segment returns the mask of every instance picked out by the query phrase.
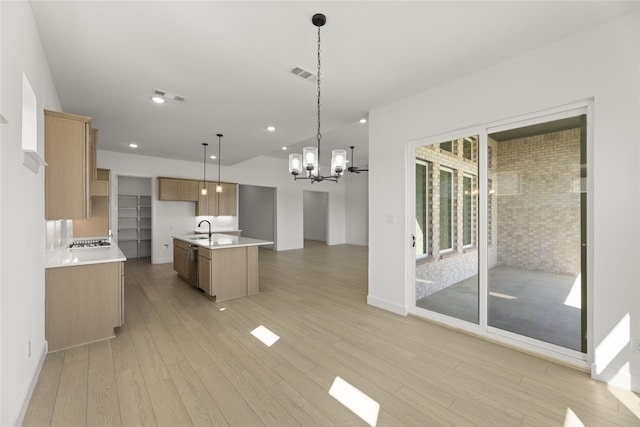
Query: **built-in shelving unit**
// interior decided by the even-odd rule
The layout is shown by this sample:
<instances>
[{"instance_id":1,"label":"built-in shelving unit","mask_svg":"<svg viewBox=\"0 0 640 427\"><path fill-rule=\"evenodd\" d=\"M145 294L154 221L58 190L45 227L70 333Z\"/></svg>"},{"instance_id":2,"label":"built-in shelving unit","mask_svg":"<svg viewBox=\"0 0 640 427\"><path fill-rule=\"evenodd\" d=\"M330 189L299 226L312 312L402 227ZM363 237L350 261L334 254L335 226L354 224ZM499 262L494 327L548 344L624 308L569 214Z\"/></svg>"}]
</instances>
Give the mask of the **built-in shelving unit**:
<instances>
[{"instance_id":1,"label":"built-in shelving unit","mask_svg":"<svg viewBox=\"0 0 640 427\"><path fill-rule=\"evenodd\" d=\"M127 258L139 258L151 256L151 196L141 195L132 195L118 194L118 245Z\"/></svg>"},{"instance_id":2,"label":"built-in shelving unit","mask_svg":"<svg viewBox=\"0 0 640 427\"><path fill-rule=\"evenodd\" d=\"M124 176L117 176L117 183L117 241L119 247L127 258L145 258L151 256L152 240L152 203L151 178Z\"/></svg>"}]
</instances>

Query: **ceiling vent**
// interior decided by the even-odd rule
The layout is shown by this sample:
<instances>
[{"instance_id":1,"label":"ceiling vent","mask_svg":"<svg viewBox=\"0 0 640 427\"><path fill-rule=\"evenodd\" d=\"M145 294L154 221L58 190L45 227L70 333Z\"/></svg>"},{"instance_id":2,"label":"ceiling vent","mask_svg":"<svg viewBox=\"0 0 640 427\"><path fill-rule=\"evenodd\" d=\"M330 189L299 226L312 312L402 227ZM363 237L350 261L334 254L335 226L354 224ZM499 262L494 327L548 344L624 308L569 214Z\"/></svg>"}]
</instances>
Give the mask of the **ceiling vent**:
<instances>
[{"instance_id":1,"label":"ceiling vent","mask_svg":"<svg viewBox=\"0 0 640 427\"><path fill-rule=\"evenodd\" d=\"M154 96L158 96L163 98L167 100L171 100L181 102L185 101L185 98L181 96L168 92L159 90L155 89L157 90L154 90Z\"/></svg>"},{"instance_id":2,"label":"ceiling vent","mask_svg":"<svg viewBox=\"0 0 640 427\"><path fill-rule=\"evenodd\" d=\"M295 67L290 70L291 73L311 82L316 82L317 80L317 75L311 72L300 67Z\"/></svg>"}]
</instances>

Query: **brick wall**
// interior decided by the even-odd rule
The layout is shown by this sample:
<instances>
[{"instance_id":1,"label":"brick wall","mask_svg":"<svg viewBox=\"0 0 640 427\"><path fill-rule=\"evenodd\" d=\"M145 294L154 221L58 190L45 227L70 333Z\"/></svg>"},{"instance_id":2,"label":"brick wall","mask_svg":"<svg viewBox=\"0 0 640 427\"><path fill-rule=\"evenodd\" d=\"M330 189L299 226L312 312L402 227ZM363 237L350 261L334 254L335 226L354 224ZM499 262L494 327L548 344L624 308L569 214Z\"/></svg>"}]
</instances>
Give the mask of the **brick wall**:
<instances>
[{"instance_id":1,"label":"brick wall","mask_svg":"<svg viewBox=\"0 0 640 427\"><path fill-rule=\"evenodd\" d=\"M501 264L532 270L576 274L580 271L580 141L579 128L509 141L498 142L488 138L488 216L487 220L488 243L488 269ZM416 148L416 157L428 162L428 257L416 262L416 299L423 298L478 273L478 220L478 195L473 198L474 245L464 249L462 217L463 213L463 175L468 174L474 176L473 187L478 190L477 162L462 158L462 140L454 141L452 153L441 149L438 144ZM454 251L440 255L440 216L440 166L454 170Z\"/></svg>"},{"instance_id":2,"label":"brick wall","mask_svg":"<svg viewBox=\"0 0 640 427\"><path fill-rule=\"evenodd\" d=\"M441 149L439 144L416 148L416 158L426 161L428 165L427 175L428 185L427 201L428 209L428 230L429 236L427 245L429 257L416 262L416 300L429 295L476 274L478 270L478 253L477 249L478 235L478 203L477 190L478 186L477 141L473 145L474 154L472 161L463 157L463 140L455 140L453 144L452 152ZM440 170L441 166L453 170L453 252L440 254ZM464 249L463 240L463 178L465 174L472 176L474 192L472 200L473 244Z\"/></svg>"},{"instance_id":3,"label":"brick wall","mask_svg":"<svg viewBox=\"0 0 640 427\"><path fill-rule=\"evenodd\" d=\"M497 153L498 178L495 183L497 198L498 263L530 270L575 274L580 272L580 130L574 129L513 140L499 142Z\"/></svg>"}]
</instances>

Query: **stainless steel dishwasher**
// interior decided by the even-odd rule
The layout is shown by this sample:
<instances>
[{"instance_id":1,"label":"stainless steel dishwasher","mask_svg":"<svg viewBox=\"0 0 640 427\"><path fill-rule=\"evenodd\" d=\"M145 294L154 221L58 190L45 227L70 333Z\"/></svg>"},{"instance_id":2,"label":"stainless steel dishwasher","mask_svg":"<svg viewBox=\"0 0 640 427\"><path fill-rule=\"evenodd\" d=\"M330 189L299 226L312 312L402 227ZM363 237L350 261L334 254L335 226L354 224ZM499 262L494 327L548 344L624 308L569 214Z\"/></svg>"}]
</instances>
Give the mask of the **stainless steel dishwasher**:
<instances>
[{"instance_id":1,"label":"stainless steel dishwasher","mask_svg":"<svg viewBox=\"0 0 640 427\"><path fill-rule=\"evenodd\" d=\"M189 244L188 272L188 283L193 286L198 287L198 246L193 244Z\"/></svg>"}]
</instances>

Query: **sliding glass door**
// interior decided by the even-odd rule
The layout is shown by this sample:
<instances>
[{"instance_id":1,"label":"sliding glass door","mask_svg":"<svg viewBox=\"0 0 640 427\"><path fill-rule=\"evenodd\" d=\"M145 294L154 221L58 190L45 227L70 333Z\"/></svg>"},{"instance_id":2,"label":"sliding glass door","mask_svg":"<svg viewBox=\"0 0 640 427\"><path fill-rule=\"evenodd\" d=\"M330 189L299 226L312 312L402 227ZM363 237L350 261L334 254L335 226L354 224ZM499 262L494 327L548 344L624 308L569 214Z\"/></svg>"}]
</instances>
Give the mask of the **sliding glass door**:
<instances>
[{"instance_id":1,"label":"sliding glass door","mask_svg":"<svg viewBox=\"0 0 640 427\"><path fill-rule=\"evenodd\" d=\"M478 299L478 189L478 135L472 135L431 145L420 146L415 149L415 286L416 306L421 308L476 324L479 320Z\"/></svg>"},{"instance_id":2,"label":"sliding glass door","mask_svg":"<svg viewBox=\"0 0 640 427\"><path fill-rule=\"evenodd\" d=\"M485 331L546 348L561 348L564 354L586 353L586 242L586 169L586 114L561 113L549 119L531 120L524 126L500 126L491 130L444 140L430 140L414 147L415 217L414 229L415 265L413 292L416 312L459 326L467 322L472 329Z\"/></svg>"},{"instance_id":3,"label":"sliding glass door","mask_svg":"<svg viewBox=\"0 0 640 427\"><path fill-rule=\"evenodd\" d=\"M488 272L488 326L580 352L587 352L583 321L583 296L586 292L582 271L584 267L581 253L586 233L582 233L586 226L583 206L586 201L586 153L585 116L576 116L489 134L488 143L493 157L490 161L489 176L491 180L492 239L497 243L490 246Z\"/></svg>"}]
</instances>

